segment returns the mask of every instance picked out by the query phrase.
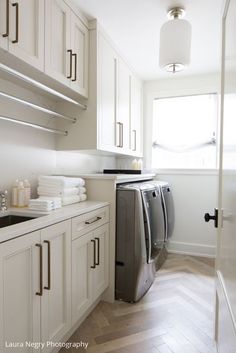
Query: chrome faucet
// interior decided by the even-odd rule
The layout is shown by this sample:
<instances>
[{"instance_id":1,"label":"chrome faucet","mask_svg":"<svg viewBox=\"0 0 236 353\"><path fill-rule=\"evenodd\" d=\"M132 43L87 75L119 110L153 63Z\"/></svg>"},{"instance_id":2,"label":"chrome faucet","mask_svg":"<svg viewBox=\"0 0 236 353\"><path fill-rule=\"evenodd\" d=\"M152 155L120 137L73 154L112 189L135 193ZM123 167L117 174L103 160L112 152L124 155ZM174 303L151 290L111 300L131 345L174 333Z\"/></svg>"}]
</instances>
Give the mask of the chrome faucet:
<instances>
[{"instance_id":1,"label":"chrome faucet","mask_svg":"<svg viewBox=\"0 0 236 353\"><path fill-rule=\"evenodd\" d=\"M1 198L0 207L0 211L6 211L7 209L7 194L8 194L7 190L3 191L0 191L0 200Z\"/></svg>"}]
</instances>

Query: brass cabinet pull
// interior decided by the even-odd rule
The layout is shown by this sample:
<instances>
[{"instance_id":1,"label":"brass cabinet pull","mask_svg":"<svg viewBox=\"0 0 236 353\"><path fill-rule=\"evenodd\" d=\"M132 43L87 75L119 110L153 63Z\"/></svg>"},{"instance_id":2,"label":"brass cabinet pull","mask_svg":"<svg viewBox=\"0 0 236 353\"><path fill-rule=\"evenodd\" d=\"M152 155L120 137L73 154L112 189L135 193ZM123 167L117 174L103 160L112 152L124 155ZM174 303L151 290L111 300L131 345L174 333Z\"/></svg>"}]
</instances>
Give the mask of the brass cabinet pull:
<instances>
[{"instance_id":1,"label":"brass cabinet pull","mask_svg":"<svg viewBox=\"0 0 236 353\"><path fill-rule=\"evenodd\" d=\"M39 292L36 292L36 295L41 296L43 295L43 251L42 246L41 244L37 244L34 246L39 247L40 252L39 255L39 260L40 276L40 288Z\"/></svg>"},{"instance_id":2,"label":"brass cabinet pull","mask_svg":"<svg viewBox=\"0 0 236 353\"><path fill-rule=\"evenodd\" d=\"M88 225L96 222L102 219L102 217L96 217L90 220L84 222L86 223L84 224Z\"/></svg>"},{"instance_id":3,"label":"brass cabinet pull","mask_svg":"<svg viewBox=\"0 0 236 353\"><path fill-rule=\"evenodd\" d=\"M73 53L72 56L72 58L73 56L75 60L74 61L75 65L74 72L74 78L72 80L73 82L77 80L77 53Z\"/></svg>"},{"instance_id":4,"label":"brass cabinet pull","mask_svg":"<svg viewBox=\"0 0 236 353\"><path fill-rule=\"evenodd\" d=\"M9 35L9 13L10 1L8 0L6 0L6 31L3 35L2 33L2 37L8 37Z\"/></svg>"},{"instance_id":5,"label":"brass cabinet pull","mask_svg":"<svg viewBox=\"0 0 236 353\"><path fill-rule=\"evenodd\" d=\"M16 33L15 40L12 41L13 45L14 44L19 42L19 4L17 3L13 3L12 6L15 7L16 7Z\"/></svg>"},{"instance_id":6,"label":"brass cabinet pull","mask_svg":"<svg viewBox=\"0 0 236 353\"><path fill-rule=\"evenodd\" d=\"M97 253L97 261L95 261L95 265L99 265L100 263L100 239L97 237L95 237L95 240L97 240L97 248L98 246Z\"/></svg>"},{"instance_id":7,"label":"brass cabinet pull","mask_svg":"<svg viewBox=\"0 0 236 353\"><path fill-rule=\"evenodd\" d=\"M51 246L50 241L46 240L43 242L46 243L48 247L48 285L43 287L45 288L44 289L50 290L51 288Z\"/></svg>"},{"instance_id":8,"label":"brass cabinet pull","mask_svg":"<svg viewBox=\"0 0 236 353\"><path fill-rule=\"evenodd\" d=\"M134 134L134 146L133 151L136 151L137 145L137 140L136 142L137 137L137 133L136 130L132 130Z\"/></svg>"},{"instance_id":9,"label":"brass cabinet pull","mask_svg":"<svg viewBox=\"0 0 236 353\"><path fill-rule=\"evenodd\" d=\"M96 243L94 239L91 240L91 241L93 244L93 266L92 264L91 268L95 269L96 265L95 259L96 257Z\"/></svg>"},{"instance_id":10,"label":"brass cabinet pull","mask_svg":"<svg viewBox=\"0 0 236 353\"><path fill-rule=\"evenodd\" d=\"M68 53L70 53L70 71L69 76L66 77L69 79L73 78L72 77L72 49L67 50Z\"/></svg>"}]
</instances>

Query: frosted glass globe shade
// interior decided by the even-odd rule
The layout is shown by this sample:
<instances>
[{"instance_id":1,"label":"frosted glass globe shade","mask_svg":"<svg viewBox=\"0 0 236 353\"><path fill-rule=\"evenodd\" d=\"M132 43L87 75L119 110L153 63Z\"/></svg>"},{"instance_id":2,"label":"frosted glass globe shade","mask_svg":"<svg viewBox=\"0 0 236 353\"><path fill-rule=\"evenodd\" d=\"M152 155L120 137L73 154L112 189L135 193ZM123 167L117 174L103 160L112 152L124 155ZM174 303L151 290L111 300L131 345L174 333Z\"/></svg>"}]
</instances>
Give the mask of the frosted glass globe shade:
<instances>
[{"instance_id":1,"label":"frosted glass globe shade","mask_svg":"<svg viewBox=\"0 0 236 353\"><path fill-rule=\"evenodd\" d=\"M160 31L159 63L160 67L172 72L179 71L185 67L183 66L189 65L190 61L191 41L191 26L189 22L185 20L177 18L169 21L163 24Z\"/></svg>"}]
</instances>

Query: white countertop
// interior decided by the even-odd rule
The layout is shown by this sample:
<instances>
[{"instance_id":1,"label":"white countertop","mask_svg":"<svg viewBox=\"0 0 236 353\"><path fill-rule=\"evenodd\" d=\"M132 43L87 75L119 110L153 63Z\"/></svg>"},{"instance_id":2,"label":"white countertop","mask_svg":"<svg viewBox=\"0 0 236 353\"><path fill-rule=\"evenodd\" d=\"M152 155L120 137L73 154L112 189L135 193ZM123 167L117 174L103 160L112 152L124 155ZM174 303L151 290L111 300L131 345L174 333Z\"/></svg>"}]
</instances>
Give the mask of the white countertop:
<instances>
[{"instance_id":1,"label":"white countertop","mask_svg":"<svg viewBox=\"0 0 236 353\"><path fill-rule=\"evenodd\" d=\"M110 180L114 180L115 183L123 183L133 181L145 180L149 180L155 177L156 174L154 173L134 174L107 174L99 173L95 173L93 174L88 174L70 175L71 176L78 177L78 176L85 179L97 179Z\"/></svg>"},{"instance_id":2,"label":"white countertop","mask_svg":"<svg viewBox=\"0 0 236 353\"><path fill-rule=\"evenodd\" d=\"M20 223L2 228L0 228L0 243L4 242L11 239L21 236L25 234L33 232L51 225L80 215L109 205L109 202L89 201L85 201L71 205L62 207L62 208L48 212L33 211L27 208L11 208L4 212L0 212L0 216L5 215L11 214L32 217L38 217L31 220Z\"/></svg>"}]
</instances>

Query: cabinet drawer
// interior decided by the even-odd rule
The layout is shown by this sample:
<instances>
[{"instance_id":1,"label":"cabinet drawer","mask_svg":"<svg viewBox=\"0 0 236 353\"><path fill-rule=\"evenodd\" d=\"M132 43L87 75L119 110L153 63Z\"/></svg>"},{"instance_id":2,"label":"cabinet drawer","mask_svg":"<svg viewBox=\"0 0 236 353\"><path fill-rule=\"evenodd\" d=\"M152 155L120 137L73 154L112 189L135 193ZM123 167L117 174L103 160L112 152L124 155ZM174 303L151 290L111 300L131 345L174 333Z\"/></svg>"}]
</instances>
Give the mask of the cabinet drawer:
<instances>
[{"instance_id":1,"label":"cabinet drawer","mask_svg":"<svg viewBox=\"0 0 236 353\"><path fill-rule=\"evenodd\" d=\"M77 238L90 231L108 222L109 222L109 207L104 207L90 212L74 218L72 218L72 239L73 239Z\"/></svg>"}]
</instances>

